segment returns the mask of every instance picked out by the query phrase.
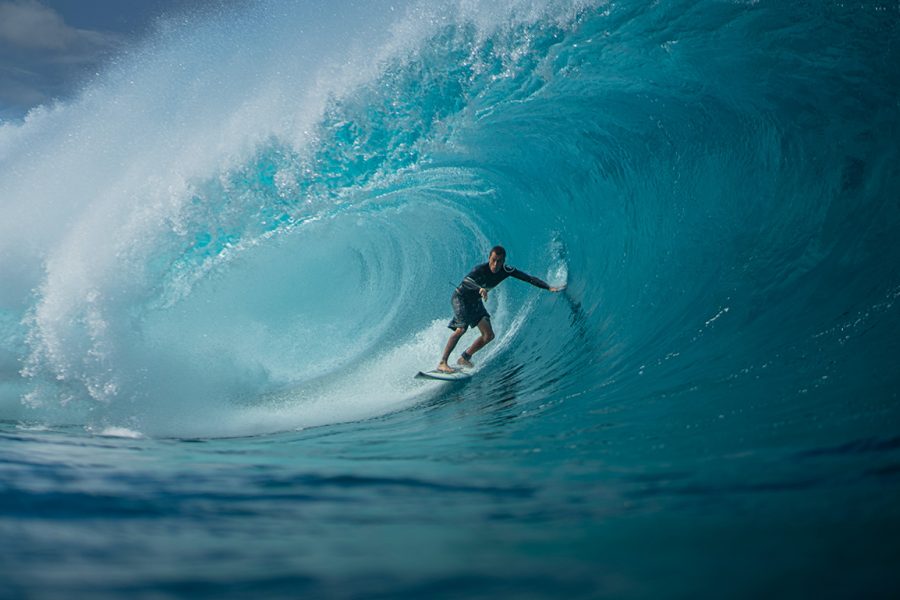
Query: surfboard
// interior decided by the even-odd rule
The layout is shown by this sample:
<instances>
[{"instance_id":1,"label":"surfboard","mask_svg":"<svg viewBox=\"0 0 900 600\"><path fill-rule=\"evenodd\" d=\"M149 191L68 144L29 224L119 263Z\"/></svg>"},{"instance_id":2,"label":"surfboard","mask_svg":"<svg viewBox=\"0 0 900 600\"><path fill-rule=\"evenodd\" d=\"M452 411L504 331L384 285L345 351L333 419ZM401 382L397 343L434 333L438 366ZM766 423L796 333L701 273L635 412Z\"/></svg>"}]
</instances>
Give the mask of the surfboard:
<instances>
[{"instance_id":1,"label":"surfboard","mask_svg":"<svg viewBox=\"0 0 900 600\"><path fill-rule=\"evenodd\" d=\"M419 378L439 380L450 381L459 381L471 378L471 374L460 370L456 370L452 373L446 373L435 369L430 371L419 371L415 376L415 378Z\"/></svg>"}]
</instances>

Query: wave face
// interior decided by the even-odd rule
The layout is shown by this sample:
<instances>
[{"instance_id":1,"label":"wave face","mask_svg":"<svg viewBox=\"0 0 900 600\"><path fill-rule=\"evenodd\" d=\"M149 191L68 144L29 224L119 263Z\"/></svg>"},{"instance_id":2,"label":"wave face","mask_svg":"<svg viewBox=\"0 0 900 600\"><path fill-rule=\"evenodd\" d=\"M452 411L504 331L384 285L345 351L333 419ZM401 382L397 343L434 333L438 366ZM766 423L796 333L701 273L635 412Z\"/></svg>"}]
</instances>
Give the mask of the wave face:
<instances>
[{"instance_id":1,"label":"wave face","mask_svg":"<svg viewBox=\"0 0 900 600\"><path fill-rule=\"evenodd\" d=\"M2 129L3 254L4 404L26 401L25 415L66 406L112 425L132 424L164 435L204 413L203 434L262 432L360 418L395 410L422 396L407 375L435 362L444 340L450 287L497 242L509 246L511 263L569 288L565 299L546 297L515 284L502 287L491 307L500 337L480 363L493 378L520 365L524 392L556 399L577 395L585 407L643 397L670 405L721 404L718 413L745 410L748 396L795 407L842 403L848 392L880 398L897 380L889 365L896 330L898 189L895 12L827 6L814 10L739 3L702 7L510 3L499 7L465 3L449 9L412 8L396 20L387 4L343 20L274 3L241 15L208 16L196 32L172 25L89 87L76 102L33 112L25 123ZM334 31L352 41L347 51L324 41Z\"/></svg>"},{"instance_id":2,"label":"wave face","mask_svg":"<svg viewBox=\"0 0 900 600\"><path fill-rule=\"evenodd\" d=\"M277 1L161 22L156 36L112 65L72 101L34 110L23 122L0 126L0 418L17 423L160 438L279 437L288 431L291 447L354 470L333 439L375 461L401 456L406 473L461 472L435 455L490 462L497 497L483 508L499 520L507 503L533 502L508 516L516 522L573 526L564 550L593 565L604 551L596 535L607 518L620 525L607 539L632 539L641 516L665 513L676 537L678 518L729 505L746 514L769 515L807 542L824 533L797 517L803 505L822 522L836 523L837 498L861 509L860 532L898 524L896 503L879 505L871 498L897 498L900 217L900 55L897 6L884 3L459 1L446 6L381 2L324 9ZM510 264L568 289L553 295L510 279L487 302L498 338L479 355L473 381L459 387L413 380L413 372L435 366L447 337L452 286L496 244L507 246ZM503 530L493 561L509 559L525 530ZM446 498L474 490L421 484L416 489ZM382 464L380 485L410 484ZM537 540L529 561L506 564L533 569L546 540ZM872 571L891 562L888 551L872 551ZM828 556L798 552L816 569ZM703 529L712 539L725 511ZM839 527L835 545L857 539ZM515 487L526 480L554 492ZM614 519L636 509L636 521Z\"/></svg>"}]
</instances>

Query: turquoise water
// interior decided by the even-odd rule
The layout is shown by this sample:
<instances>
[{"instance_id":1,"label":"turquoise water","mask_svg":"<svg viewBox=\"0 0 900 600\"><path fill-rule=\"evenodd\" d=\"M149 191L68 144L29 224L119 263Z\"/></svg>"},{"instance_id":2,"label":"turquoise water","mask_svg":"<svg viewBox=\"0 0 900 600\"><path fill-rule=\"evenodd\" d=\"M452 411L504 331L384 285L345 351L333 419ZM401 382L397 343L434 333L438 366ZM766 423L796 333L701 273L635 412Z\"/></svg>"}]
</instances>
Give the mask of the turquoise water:
<instances>
[{"instance_id":1,"label":"turquoise water","mask_svg":"<svg viewBox=\"0 0 900 600\"><path fill-rule=\"evenodd\" d=\"M895 596L900 586L900 413L896 362L900 316L900 101L900 8L896 3L666 2L461 2L446 6L381 2L313 7L273 1L162 20L155 35L97 75L75 99L33 111L23 122L0 125L0 573L7 598L132 597L624 597ZM412 373L435 365L448 335L451 287L498 242L508 248L510 264L568 289L553 295L510 279L487 302L498 338L479 355L473 380L459 385L414 380Z\"/></svg>"}]
</instances>

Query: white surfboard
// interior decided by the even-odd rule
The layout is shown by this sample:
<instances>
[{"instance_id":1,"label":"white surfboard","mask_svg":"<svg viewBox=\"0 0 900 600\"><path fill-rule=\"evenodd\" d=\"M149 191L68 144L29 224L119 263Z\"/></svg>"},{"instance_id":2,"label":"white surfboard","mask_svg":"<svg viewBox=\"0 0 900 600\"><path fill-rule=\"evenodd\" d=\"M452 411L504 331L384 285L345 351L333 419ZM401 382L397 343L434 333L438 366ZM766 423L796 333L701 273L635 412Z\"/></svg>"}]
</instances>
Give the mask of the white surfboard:
<instances>
[{"instance_id":1,"label":"white surfboard","mask_svg":"<svg viewBox=\"0 0 900 600\"><path fill-rule=\"evenodd\" d=\"M452 381L459 381L471 378L472 374L460 370L456 370L452 373L448 373L434 369L430 371L420 371L414 376L417 378L433 379L437 380Z\"/></svg>"}]
</instances>

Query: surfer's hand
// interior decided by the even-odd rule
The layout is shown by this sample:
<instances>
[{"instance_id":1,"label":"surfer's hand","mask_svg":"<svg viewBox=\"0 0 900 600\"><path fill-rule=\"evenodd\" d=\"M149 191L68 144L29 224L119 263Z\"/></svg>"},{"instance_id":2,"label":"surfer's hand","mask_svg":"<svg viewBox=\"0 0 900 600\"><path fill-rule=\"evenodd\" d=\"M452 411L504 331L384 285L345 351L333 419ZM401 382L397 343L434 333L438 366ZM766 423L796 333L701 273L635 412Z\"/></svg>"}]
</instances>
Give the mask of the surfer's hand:
<instances>
[{"instance_id":1,"label":"surfer's hand","mask_svg":"<svg viewBox=\"0 0 900 600\"><path fill-rule=\"evenodd\" d=\"M554 293L563 291L566 287L566 285L561 285L563 286L554 287L550 287L549 290L550 292L554 292Z\"/></svg>"},{"instance_id":2,"label":"surfer's hand","mask_svg":"<svg viewBox=\"0 0 900 600\"><path fill-rule=\"evenodd\" d=\"M487 301L488 297L488 290L484 288L479 288L479 292L481 296L484 301Z\"/></svg>"}]
</instances>

